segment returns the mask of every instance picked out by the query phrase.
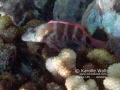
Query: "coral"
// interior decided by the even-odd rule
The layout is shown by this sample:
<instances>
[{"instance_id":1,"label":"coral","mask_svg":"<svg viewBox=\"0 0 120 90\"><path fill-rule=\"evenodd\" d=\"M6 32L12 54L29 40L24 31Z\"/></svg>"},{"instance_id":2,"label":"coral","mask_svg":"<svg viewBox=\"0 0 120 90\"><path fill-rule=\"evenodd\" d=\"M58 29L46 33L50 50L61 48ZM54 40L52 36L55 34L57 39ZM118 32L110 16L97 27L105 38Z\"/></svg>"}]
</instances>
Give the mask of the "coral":
<instances>
[{"instance_id":1,"label":"coral","mask_svg":"<svg viewBox=\"0 0 120 90\"><path fill-rule=\"evenodd\" d=\"M3 3L3 7L0 8L0 12L1 10L0 14L4 14L2 15L6 14L10 16L14 23L14 24L18 24L19 20L22 21L23 18L24 20L24 16L26 15L23 15L24 11L23 5L25 4L22 5L22 4L21 0L8 0L4 2ZM16 8L17 8L17 9L16 10ZM22 18L21 17L22 15ZM16 21L16 19L17 19L17 20Z\"/></svg>"},{"instance_id":2,"label":"coral","mask_svg":"<svg viewBox=\"0 0 120 90\"><path fill-rule=\"evenodd\" d=\"M7 41L7 43L11 43L18 35L19 34L18 27L14 25L13 24L12 19L7 15L3 15L5 16L1 16L0 19L0 36L6 44Z\"/></svg>"},{"instance_id":3,"label":"coral","mask_svg":"<svg viewBox=\"0 0 120 90\"><path fill-rule=\"evenodd\" d=\"M10 17L6 15L5 15L1 17L0 18L0 35L2 33L3 29L5 29L11 25L13 24L13 23Z\"/></svg>"},{"instance_id":4,"label":"coral","mask_svg":"<svg viewBox=\"0 0 120 90\"><path fill-rule=\"evenodd\" d=\"M18 27L14 26L10 26L10 27L4 30L3 31L0 35L3 40L8 43L12 42L19 34Z\"/></svg>"},{"instance_id":5,"label":"coral","mask_svg":"<svg viewBox=\"0 0 120 90\"><path fill-rule=\"evenodd\" d=\"M16 83L16 79L15 78L11 73L7 72L3 72L0 76L0 89L3 90L8 90ZM4 89L1 89L2 88Z\"/></svg>"},{"instance_id":6,"label":"coral","mask_svg":"<svg viewBox=\"0 0 120 90\"><path fill-rule=\"evenodd\" d=\"M25 26L24 26L20 28L27 29L29 27L34 27L43 23L44 23L44 21L35 19L30 20Z\"/></svg>"},{"instance_id":7,"label":"coral","mask_svg":"<svg viewBox=\"0 0 120 90\"><path fill-rule=\"evenodd\" d=\"M10 44L1 44L0 47L0 71L2 71L6 69L10 68L10 65L11 67L14 61L15 61L16 55L16 47L14 45Z\"/></svg>"},{"instance_id":8,"label":"coral","mask_svg":"<svg viewBox=\"0 0 120 90\"><path fill-rule=\"evenodd\" d=\"M75 68L76 54L73 50L69 49L63 49L59 54L58 56L49 58L46 60L46 66L47 70L53 74L53 75L57 77L61 77L65 79L66 78L72 74L73 73L74 73Z\"/></svg>"},{"instance_id":9,"label":"coral","mask_svg":"<svg viewBox=\"0 0 120 90\"><path fill-rule=\"evenodd\" d=\"M14 24L18 26L22 26L32 19L40 19L48 21L52 19L52 11L55 0L50 0L52 1L46 0L31 0L33 1L29 0L21 0L23 1L19 0L3 0L5 1L0 1L0 14L4 15L5 14L9 15L12 19Z\"/></svg>"},{"instance_id":10,"label":"coral","mask_svg":"<svg viewBox=\"0 0 120 90\"><path fill-rule=\"evenodd\" d=\"M98 90L97 84L96 84L95 80L91 79L90 79L85 82L81 76L75 75L71 75L73 76L70 76L66 79L65 84L65 85L67 89L68 90Z\"/></svg>"},{"instance_id":11,"label":"coral","mask_svg":"<svg viewBox=\"0 0 120 90\"><path fill-rule=\"evenodd\" d=\"M103 82L104 85L107 90L120 90L120 79L118 78L110 77L106 77Z\"/></svg>"},{"instance_id":12,"label":"coral","mask_svg":"<svg viewBox=\"0 0 120 90\"><path fill-rule=\"evenodd\" d=\"M49 83L48 82L46 86L47 90L66 90L64 87L53 82Z\"/></svg>"},{"instance_id":13,"label":"coral","mask_svg":"<svg viewBox=\"0 0 120 90\"><path fill-rule=\"evenodd\" d=\"M104 49L95 49L91 50L89 53L88 51L87 57L90 61L96 64L100 67L102 68L106 68L110 65L116 62L118 62L118 60L115 56L110 54L109 52Z\"/></svg>"},{"instance_id":14,"label":"coral","mask_svg":"<svg viewBox=\"0 0 120 90\"><path fill-rule=\"evenodd\" d=\"M19 88L19 90L38 90L37 87L36 83L32 82L28 82L26 83Z\"/></svg>"},{"instance_id":15,"label":"coral","mask_svg":"<svg viewBox=\"0 0 120 90\"><path fill-rule=\"evenodd\" d=\"M61 52L61 54L60 52L58 56L62 59L71 59L69 61L70 63L74 63L76 58L76 54L73 50L69 49L63 49ZM72 60L73 60L73 61L72 62Z\"/></svg>"},{"instance_id":16,"label":"coral","mask_svg":"<svg viewBox=\"0 0 120 90\"><path fill-rule=\"evenodd\" d=\"M110 65L107 70L107 76L110 77L120 78L120 70L119 72L120 68L120 63L115 63L111 65Z\"/></svg>"},{"instance_id":17,"label":"coral","mask_svg":"<svg viewBox=\"0 0 120 90\"><path fill-rule=\"evenodd\" d=\"M40 44L41 43L31 42L26 42L29 52L34 55L39 55L39 54L38 50L41 49Z\"/></svg>"}]
</instances>

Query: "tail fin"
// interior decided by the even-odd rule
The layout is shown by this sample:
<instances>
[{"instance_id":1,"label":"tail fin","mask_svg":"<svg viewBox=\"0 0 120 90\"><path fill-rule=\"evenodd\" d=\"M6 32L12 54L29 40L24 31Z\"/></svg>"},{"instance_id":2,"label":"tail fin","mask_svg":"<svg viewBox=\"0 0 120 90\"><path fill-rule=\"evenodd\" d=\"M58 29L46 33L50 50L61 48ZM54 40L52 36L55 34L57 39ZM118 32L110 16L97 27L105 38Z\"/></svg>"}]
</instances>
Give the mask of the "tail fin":
<instances>
[{"instance_id":1,"label":"tail fin","mask_svg":"<svg viewBox=\"0 0 120 90\"><path fill-rule=\"evenodd\" d=\"M95 47L98 48L105 48L107 42L105 41L97 40L91 37L90 36L91 43L90 44Z\"/></svg>"}]
</instances>

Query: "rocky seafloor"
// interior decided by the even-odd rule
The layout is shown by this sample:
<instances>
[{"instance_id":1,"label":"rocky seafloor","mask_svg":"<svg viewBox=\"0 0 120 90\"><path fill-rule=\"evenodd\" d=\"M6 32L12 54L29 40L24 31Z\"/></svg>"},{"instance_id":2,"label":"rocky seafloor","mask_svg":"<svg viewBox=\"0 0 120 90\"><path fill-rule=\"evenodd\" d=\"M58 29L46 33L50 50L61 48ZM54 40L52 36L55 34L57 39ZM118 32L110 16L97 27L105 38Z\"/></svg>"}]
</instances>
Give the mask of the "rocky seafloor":
<instances>
[{"instance_id":1,"label":"rocky seafloor","mask_svg":"<svg viewBox=\"0 0 120 90\"><path fill-rule=\"evenodd\" d=\"M105 0L107 1L101 0L0 0L0 15L1 13L0 22L0 90L120 90L120 49L120 28L119 24L120 20L119 11L119 4L120 6L119 0ZM81 44L80 50L76 50L75 47L70 47L62 48L60 52L56 51L56 50L49 47L46 43L34 42L28 42L22 41L21 37L26 30L30 27L36 27L41 24L46 23L51 20L58 20L76 23L81 24L89 35L94 38L107 42L106 47L102 48L95 48L90 45L84 46Z\"/></svg>"}]
</instances>

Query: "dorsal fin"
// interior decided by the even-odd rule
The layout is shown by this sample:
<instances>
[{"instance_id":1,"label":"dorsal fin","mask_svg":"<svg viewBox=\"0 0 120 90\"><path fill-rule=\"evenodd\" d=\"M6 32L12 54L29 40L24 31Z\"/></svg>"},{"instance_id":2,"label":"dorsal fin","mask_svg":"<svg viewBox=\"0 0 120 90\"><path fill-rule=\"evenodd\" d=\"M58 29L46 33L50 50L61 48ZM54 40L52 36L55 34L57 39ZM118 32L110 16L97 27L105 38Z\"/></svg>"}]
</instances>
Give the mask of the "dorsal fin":
<instances>
[{"instance_id":1,"label":"dorsal fin","mask_svg":"<svg viewBox=\"0 0 120 90\"><path fill-rule=\"evenodd\" d=\"M47 23L60 23L69 25L73 26L77 26L82 30L84 31L84 28L79 24L68 22L60 21L56 21L52 20Z\"/></svg>"}]
</instances>

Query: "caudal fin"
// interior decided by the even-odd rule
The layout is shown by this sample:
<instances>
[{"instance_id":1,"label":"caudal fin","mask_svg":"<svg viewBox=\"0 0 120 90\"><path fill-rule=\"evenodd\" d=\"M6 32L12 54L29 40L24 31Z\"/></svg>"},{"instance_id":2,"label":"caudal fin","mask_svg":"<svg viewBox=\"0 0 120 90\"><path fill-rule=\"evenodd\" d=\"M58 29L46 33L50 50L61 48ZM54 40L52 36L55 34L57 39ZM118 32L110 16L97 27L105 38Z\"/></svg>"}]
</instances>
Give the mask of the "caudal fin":
<instances>
[{"instance_id":1,"label":"caudal fin","mask_svg":"<svg viewBox=\"0 0 120 90\"><path fill-rule=\"evenodd\" d=\"M89 38L91 39L91 43L90 44L95 47L98 48L105 48L107 42L105 41L98 40L93 38Z\"/></svg>"}]
</instances>

